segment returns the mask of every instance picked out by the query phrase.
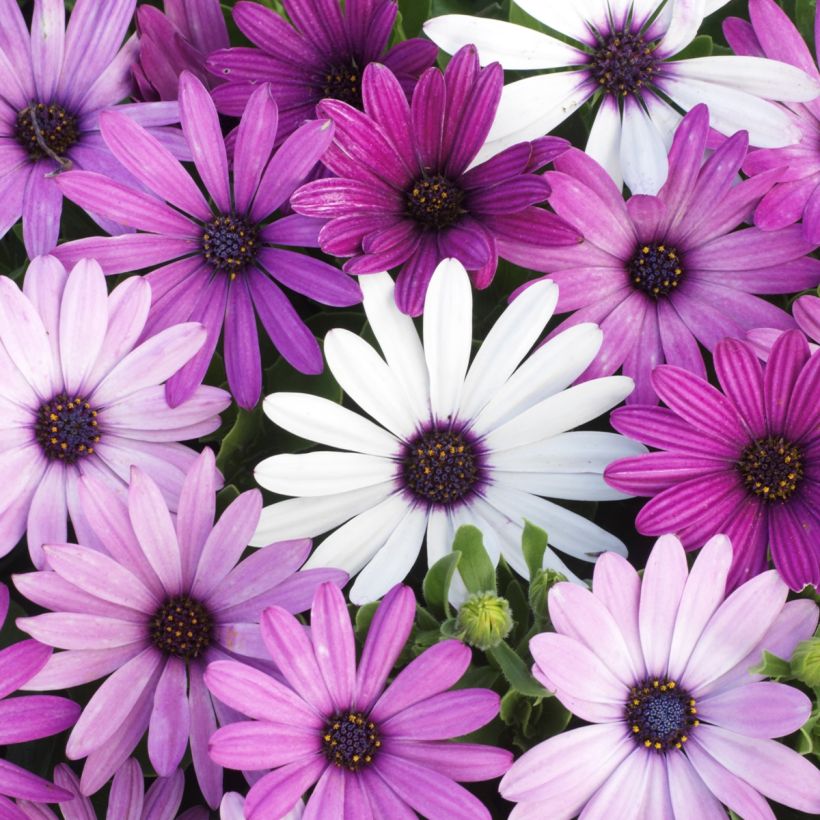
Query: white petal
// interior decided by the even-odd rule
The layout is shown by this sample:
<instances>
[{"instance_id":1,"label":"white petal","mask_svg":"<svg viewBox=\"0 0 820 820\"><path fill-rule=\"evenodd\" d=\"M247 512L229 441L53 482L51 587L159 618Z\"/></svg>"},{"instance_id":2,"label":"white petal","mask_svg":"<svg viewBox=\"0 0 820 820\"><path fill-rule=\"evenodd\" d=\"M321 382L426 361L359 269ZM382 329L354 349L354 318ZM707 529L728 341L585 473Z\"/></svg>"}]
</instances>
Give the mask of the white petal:
<instances>
[{"instance_id":1,"label":"white petal","mask_svg":"<svg viewBox=\"0 0 820 820\"><path fill-rule=\"evenodd\" d=\"M468 275L462 264L454 259L445 259L436 268L426 294L423 321L424 349L430 378L430 397L432 413L435 419L446 423L455 417L471 351L472 339L472 291Z\"/></svg>"},{"instance_id":2,"label":"white petal","mask_svg":"<svg viewBox=\"0 0 820 820\"><path fill-rule=\"evenodd\" d=\"M675 132L682 118L681 114L655 94L647 94L644 99L649 115L662 137L666 153L670 150Z\"/></svg>"},{"instance_id":3,"label":"white petal","mask_svg":"<svg viewBox=\"0 0 820 820\"><path fill-rule=\"evenodd\" d=\"M611 95L605 95L595 117L586 145L585 152L599 163L607 172L613 180L616 186L621 190L623 183L620 157L621 135L621 116L618 104L614 100Z\"/></svg>"},{"instance_id":4,"label":"white petal","mask_svg":"<svg viewBox=\"0 0 820 820\"><path fill-rule=\"evenodd\" d=\"M404 386L407 398L416 416L421 419L430 416L429 378L422 344L412 318L400 312L395 304L393 279L386 273L362 275L358 278L363 294L363 306L371 327L387 363L397 378Z\"/></svg>"},{"instance_id":5,"label":"white petal","mask_svg":"<svg viewBox=\"0 0 820 820\"><path fill-rule=\"evenodd\" d=\"M563 0L515 0L515 4L531 16L548 27L581 41L585 42L591 37L584 21L603 22L602 10L604 5L596 0L574 0L570 2Z\"/></svg>"},{"instance_id":6,"label":"white petal","mask_svg":"<svg viewBox=\"0 0 820 820\"><path fill-rule=\"evenodd\" d=\"M668 4L671 8L671 19L657 50L658 56L666 57L676 54L688 45L696 36L705 15L706 0L674 0Z\"/></svg>"},{"instance_id":7,"label":"white petal","mask_svg":"<svg viewBox=\"0 0 820 820\"><path fill-rule=\"evenodd\" d=\"M705 14L706 16L710 15L721 8L727 4L731 0L707 0L706 5Z\"/></svg>"},{"instance_id":8,"label":"white petal","mask_svg":"<svg viewBox=\"0 0 820 820\"><path fill-rule=\"evenodd\" d=\"M316 498L292 498L263 508L257 529L250 542L250 546L265 546L279 541L313 537L334 528L363 511L379 503L394 491L393 482Z\"/></svg>"},{"instance_id":9,"label":"white petal","mask_svg":"<svg viewBox=\"0 0 820 820\"><path fill-rule=\"evenodd\" d=\"M328 399L307 394L280 392L264 398L263 407L266 414L274 423L300 437L328 446L375 455L388 456L396 455L401 449L400 442L393 436L367 419Z\"/></svg>"},{"instance_id":10,"label":"white petal","mask_svg":"<svg viewBox=\"0 0 820 820\"><path fill-rule=\"evenodd\" d=\"M588 473L555 473L541 472L537 473L527 472L498 471L493 474L499 483L526 492L558 499L599 501L606 500L622 500L632 496L616 490L605 482L602 474Z\"/></svg>"},{"instance_id":11,"label":"white petal","mask_svg":"<svg viewBox=\"0 0 820 820\"><path fill-rule=\"evenodd\" d=\"M254 472L255 479L263 487L278 494L309 497L329 495L391 481L396 477L398 466L391 460L383 457L354 453L321 451L295 455L281 454L270 457L259 463Z\"/></svg>"},{"instance_id":12,"label":"white petal","mask_svg":"<svg viewBox=\"0 0 820 820\"><path fill-rule=\"evenodd\" d=\"M578 50L552 37L529 28L504 21L464 15L453 14L440 16L426 22L423 27L425 34L443 50L452 55L464 45L473 44L477 47L481 65L499 62L505 70L547 69L578 64L582 59Z\"/></svg>"},{"instance_id":13,"label":"white petal","mask_svg":"<svg viewBox=\"0 0 820 820\"><path fill-rule=\"evenodd\" d=\"M623 128L620 149L621 165L624 179L632 194L642 194L655 195L665 182L668 174L668 161L666 148L661 133L641 106L633 100L625 102L623 116Z\"/></svg>"},{"instance_id":14,"label":"white petal","mask_svg":"<svg viewBox=\"0 0 820 820\"><path fill-rule=\"evenodd\" d=\"M447 514L442 508L432 508L429 513L426 543L428 566L431 566L451 551L454 532Z\"/></svg>"},{"instance_id":15,"label":"white petal","mask_svg":"<svg viewBox=\"0 0 820 820\"><path fill-rule=\"evenodd\" d=\"M507 380L536 341L554 312L558 296L558 287L550 280L544 280L529 287L510 304L492 327L478 351L464 382L458 415L463 418L471 418L478 414Z\"/></svg>"}]
</instances>

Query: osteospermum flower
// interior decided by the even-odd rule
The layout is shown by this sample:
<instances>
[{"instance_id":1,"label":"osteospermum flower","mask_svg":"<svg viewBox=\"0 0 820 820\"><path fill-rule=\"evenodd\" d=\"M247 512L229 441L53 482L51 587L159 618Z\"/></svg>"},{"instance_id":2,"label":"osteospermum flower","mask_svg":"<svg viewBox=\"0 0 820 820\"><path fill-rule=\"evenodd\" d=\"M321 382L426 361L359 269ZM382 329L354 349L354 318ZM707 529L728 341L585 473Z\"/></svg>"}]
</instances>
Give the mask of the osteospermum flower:
<instances>
[{"instance_id":1,"label":"osteospermum flower","mask_svg":"<svg viewBox=\"0 0 820 820\"><path fill-rule=\"evenodd\" d=\"M61 245L54 253L67 262L93 255L108 275L161 265L146 276L154 294L145 333L146 337L172 324L190 319L204 324L208 338L196 356L169 381L167 395L172 407L187 399L203 379L225 324L224 355L229 386L241 407L254 407L261 392L261 365L256 317L284 357L301 372L318 373L322 368L321 352L315 339L277 283L324 304L347 306L360 302L361 292L353 279L325 261L276 246L315 247L321 222L296 215L271 218L314 167L331 142L333 125L324 119L303 125L272 155L278 115L267 86L259 88L249 102L237 132L231 185L225 147L217 114L206 88L192 75L184 71L180 83L181 123L198 171L213 200L207 203L190 174L144 129L115 113L101 116L103 135L115 156L150 192L127 187L99 174L77 171L61 175L59 183L69 199L143 231L137 234L83 239Z\"/></svg>"},{"instance_id":2,"label":"osteospermum flower","mask_svg":"<svg viewBox=\"0 0 820 820\"><path fill-rule=\"evenodd\" d=\"M113 161L110 153L99 137L99 113L128 97L131 87L130 66L136 56L137 46L133 37L120 48L137 0L113 0L102 4L97 0L77 0L66 29L64 0L35 0L30 36L17 0L0 0L0 186L4 194L0 206L0 238L23 215L23 239L29 257L50 252L58 241L63 196L55 181L55 173L73 167L109 174L120 180L133 179ZM153 135L185 158L187 153L177 132L158 127L179 121L178 107L172 102L117 106L118 112L150 128ZM117 224L91 214L107 231L122 231Z\"/></svg>"},{"instance_id":3,"label":"osteospermum flower","mask_svg":"<svg viewBox=\"0 0 820 820\"><path fill-rule=\"evenodd\" d=\"M159 485L172 510L176 509L183 478L197 454L177 441L209 434L220 425L219 413L231 402L229 394L213 387L200 387L187 402L172 410L165 401L163 382L196 354L206 338L203 328L195 323L174 324L144 343L138 343L148 312L152 290L144 280L136 278L120 285L109 296L104 275L96 261L81 260L69 274L54 257L39 257L28 267L22 293L8 277L0 277L0 430L3 434L0 449L4 494L0 516L0 554L8 553L25 532L34 565L43 566L42 544L66 541L68 516L80 538L95 543L78 500L78 484L81 476L92 475L122 495L133 464L141 467Z\"/></svg>"},{"instance_id":4,"label":"osteospermum flower","mask_svg":"<svg viewBox=\"0 0 820 820\"><path fill-rule=\"evenodd\" d=\"M720 342L715 353L715 366L723 393L694 374L673 366L660 366L652 375L654 387L668 408L634 407L617 409L610 417L614 428L661 451L615 462L605 472L606 481L624 491L652 497L636 518L636 528L646 535L675 532L690 550L715 533L727 533L736 549L729 579L730 589L766 568L768 552L777 570L789 586L797 591L807 584L820 585L820 404L817 399L820 382L820 356L810 356L807 341L799 331L790 331L775 342L765 370L748 344L735 340Z\"/></svg>"},{"instance_id":5,"label":"osteospermum flower","mask_svg":"<svg viewBox=\"0 0 820 820\"><path fill-rule=\"evenodd\" d=\"M818 621L817 606L807 599L786 603L787 588L773 571L756 577L724 599L733 545L721 535L708 542L689 572L684 551L676 538L666 535L655 544L641 581L635 569L616 554L603 555L596 564L592 591L561 582L551 589L547 603L555 633L541 633L530 640L534 674L572 713L594 724L562 733L532 748L517 760L500 784L501 795L518 803L509 818L547 817L551 820L616 817L721 820L727 815L721 803L741 817L776 818L764 797L811 814L820 813L820 772L808 759L771 739L796 731L811 714L811 701L800 690L748 673L761 660L764 649L787 659L799 641L811 635Z\"/></svg>"},{"instance_id":6,"label":"osteospermum flower","mask_svg":"<svg viewBox=\"0 0 820 820\"><path fill-rule=\"evenodd\" d=\"M74 724L80 713L80 706L62 697L40 696L6 697L23 686L43 668L51 654L51 648L32 640L25 640L3 648L0 652L0 743L4 746L31 741L60 733ZM72 795L59 785L55 785L13 763L4 760L0 762L0 814L5 818L18 818L12 798L24 799L43 803L70 800ZM9 595L7 586L0 584L0 627L5 621L9 606Z\"/></svg>"},{"instance_id":7,"label":"osteospermum flower","mask_svg":"<svg viewBox=\"0 0 820 820\"><path fill-rule=\"evenodd\" d=\"M143 774L138 760L130 758L119 767L113 777L105 817L112 819L175 820L183 795L185 780L183 772L177 769L167 777L157 777L146 791ZM93 804L82 792L80 781L67 764L59 764L54 771L55 782L71 794L73 798L65 807L61 807L62 815L56 814L46 807L28 802L18 801L18 807L24 817L33 820L57 820L61 816L66 820L81 820L98 817Z\"/></svg>"},{"instance_id":8,"label":"osteospermum flower","mask_svg":"<svg viewBox=\"0 0 820 820\"><path fill-rule=\"evenodd\" d=\"M204 675L212 695L250 719L216 730L209 745L213 759L228 767L253 771L274 769L254 782L243 805L248 820L265 820L286 814L309 787L316 784L305 808L310 817L408 817L415 811L430 820L491 817L484 804L455 781L478 781L497 777L508 769L513 755L506 750L478 744L449 742L450 738L468 734L489 722L498 712L500 697L489 689L467 688L449 691L469 667L472 650L456 640L443 641L420 654L386 686L389 675L410 634L416 609L412 589L397 584L385 597L374 614L358 666L352 628L343 594L331 584L322 584L313 600L310 634L298 620L277 606L262 613L262 638L283 679L277 679L244 664L229 661L212 663Z\"/></svg>"},{"instance_id":9,"label":"osteospermum flower","mask_svg":"<svg viewBox=\"0 0 820 820\"><path fill-rule=\"evenodd\" d=\"M781 169L778 184L764 196L754 212L754 223L765 230L775 230L802 219L804 235L814 244L820 244L820 100L812 100L788 105L793 127L799 129L800 137L787 147L763 149L751 152L743 165L744 172L753 176L776 168ZM801 69L816 80L820 79L815 59L787 14L773 0L749 0L751 24L738 18L728 17L723 24L723 30L729 44L737 54L781 60Z\"/></svg>"},{"instance_id":10,"label":"osteospermum flower","mask_svg":"<svg viewBox=\"0 0 820 820\"><path fill-rule=\"evenodd\" d=\"M794 318L799 329L803 331L810 339L809 346L813 354L820 345L820 298L810 295L805 295L795 301L792 309ZM747 332L747 338L754 348L760 358L766 361L770 355L773 344L783 332L772 328L757 328Z\"/></svg>"},{"instance_id":11,"label":"osteospermum flower","mask_svg":"<svg viewBox=\"0 0 820 820\"><path fill-rule=\"evenodd\" d=\"M657 402L650 377L653 366L667 362L706 376L699 343L711 352L723 337L743 337L747 330L758 327L790 329L795 324L790 314L753 294L789 293L820 284L820 261L807 256L815 247L803 237L798 225L771 232L749 227L735 231L776 177L776 171L736 184L736 175L746 155L747 137L741 132L728 139L707 161L703 160L709 128L709 112L701 104L688 113L678 127L669 154L669 177L657 196L633 196L624 203L615 185L595 161L574 148L556 160L556 171L545 174L552 188L550 204L564 220L584 234L585 242L577 247L521 255L513 260L546 271L559 286L558 312L575 311L555 332L559 332L579 322L598 322L605 336L601 353L586 373L586 378L613 373L620 368L637 383L629 402Z\"/></svg>"},{"instance_id":12,"label":"osteospermum flower","mask_svg":"<svg viewBox=\"0 0 820 820\"><path fill-rule=\"evenodd\" d=\"M46 690L71 687L106 677L86 706L68 740L65 753L71 760L87 757L80 785L84 795L95 793L133 751L147 729L148 757L159 776L171 777L190 743L195 773L208 804L215 809L222 797L222 771L207 755L207 740L219 722L232 719L219 703L211 699L202 680L206 664L217 659L266 656L260 645L258 622L262 608L275 604L295 613L307 608L317 586L324 581L345 582L345 574L330 570L294 574L310 551L309 540L271 545L241 562L240 558L258 522L262 494L254 490L241 494L213 525L215 502L214 454L206 448L185 478L176 519L172 517L158 487L140 468L133 468L127 506L99 480L84 478L78 492L89 524L99 540L99 549L67 544L46 547L49 570L15 576L15 584L28 598L52 612L17 620L19 627L46 644L61 649L27 685L29 689Z\"/></svg>"},{"instance_id":13,"label":"osteospermum flower","mask_svg":"<svg viewBox=\"0 0 820 820\"><path fill-rule=\"evenodd\" d=\"M624 551L623 543L587 519L539 496L596 500L618 498L601 478L606 464L638 446L622 437L605 432L568 432L619 403L633 389L630 378L610 377L567 388L593 359L601 344L601 332L588 323L558 336L522 362L553 312L558 290L552 282L541 282L513 302L492 328L468 370L472 338L472 296L467 272L456 260L445 260L434 274L425 303L423 347L411 319L398 311L393 300L393 283L386 273L361 277L365 311L385 359L365 341L344 329L331 330L324 341L328 365L344 392L379 424L328 400L307 394L277 393L265 399L264 410L273 421L296 435L342 450L272 456L259 464L254 474L259 483L276 493L298 496L266 507L252 543L316 535L338 527L311 556L308 566L336 566L358 576L349 596L356 604L375 599L407 575L416 560L425 535L430 566L450 551L456 528L470 522L482 530L488 550L496 561L501 553L524 578L529 574L520 547L525 518L547 531L553 547L587 562L604 550ZM545 565L575 577L551 550L546 550Z\"/></svg>"},{"instance_id":14,"label":"osteospermum flower","mask_svg":"<svg viewBox=\"0 0 820 820\"><path fill-rule=\"evenodd\" d=\"M350 273L373 273L400 266L396 290L396 301L402 311L416 316L421 312L427 287L436 265L444 258L455 257L470 271L476 287L485 288L492 281L499 258L522 242L540 248L576 244L581 237L553 214L534 206L545 201L550 189L543 177L533 173L567 149L566 141L552 137L515 146L490 162L468 169L484 141L494 117L503 80L498 64L480 70L474 48L466 47L451 60L444 72L432 67L423 74L409 107L398 81L388 68L374 64L365 69L363 84L364 113L339 100L324 100L316 109L335 123L335 141L322 161L337 178L317 180L298 189L290 201L295 212L329 220L318 236L322 249L332 255L354 257L343 266Z\"/></svg>"},{"instance_id":15,"label":"osteospermum flower","mask_svg":"<svg viewBox=\"0 0 820 820\"><path fill-rule=\"evenodd\" d=\"M587 0L581 3L547 3L542 0L515 0L518 6L542 23L569 38L569 43L512 23L461 15L448 15L427 21L424 31L449 54L468 43L475 43L484 64L497 60L506 69L565 69L522 79L505 87L495 123L479 158L486 158L513 144L546 134L589 99L601 98L585 150L608 171L619 189L625 180L632 193L657 193L667 176L666 151L680 116L667 100L686 112L699 102L709 105L713 127L727 136L746 128L754 145L765 147L787 146L800 139L800 131L785 111L769 100L812 101L820 91L820 83L792 65L756 57L720 56L674 59L696 36L703 18L729 1L691 2L676 0Z\"/></svg>"},{"instance_id":16,"label":"osteospermum flower","mask_svg":"<svg viewBox=\"0 0 820 820\"><path fill-rule=\"evenodd\" d=\"M315 117L316 104L326 97L340 100L362 108L362 75L367 65L376 61L385 64L395 73L408 97L420 74L435 62L438 50L434 43L420 39L409 39L388 48L398 11L396 0L346 0L343 10L339 0L286 0L283 4L288 19L257 3L239 1L233 8L234 22L256 48L232 48L218 51L208 59L208 66L215 76L228 81L213 92L216 105L222 113L239 116L258 83L269 82L280 110L279 140L283 139L304 122Z\"/></svg>"}]
</instances>

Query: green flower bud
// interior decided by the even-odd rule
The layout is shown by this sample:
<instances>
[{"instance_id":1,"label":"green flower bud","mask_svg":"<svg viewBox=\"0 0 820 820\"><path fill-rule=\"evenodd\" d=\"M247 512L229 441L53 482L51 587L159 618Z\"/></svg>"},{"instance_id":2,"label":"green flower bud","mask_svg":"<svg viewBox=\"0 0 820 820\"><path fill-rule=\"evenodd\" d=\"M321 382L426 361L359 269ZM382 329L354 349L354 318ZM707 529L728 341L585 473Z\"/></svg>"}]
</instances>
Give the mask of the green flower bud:
<instances>
[{"instance_id":1,"label":"green flower bud","mask_svg":"<svg viewBox=\"0 0 820 820\"><path fill-rule=\"evenodd\" d=\"M514 623L508 601L492 592L473 593L459 610L456 622L456 635L468 644L484 651L498 645L510 632Z\"/></svg>"},{"instance_id":2,"label":"green flower bud","mask_svg":"<svg viewBox=\"0 0 820 820\"><path fill-rule=\"evenodd\" d=\"M542 570L537 572L530 582L529 591L529 602L532 610L536 617L546 619L547 615L547 598L549 590L557 583L566 581L568 579L563 574L551 569Z\"/></svg>"},{"instance_id":3,"label":"green flower bud","mask_svg":"<svg viewBox=\"0 0 820 820\"><path fill-rule=\"evenodd\" d=\"M820 637L815 637L801 642L796 648L791 659L791 669L794 676L812 688L820 688Z\"/></svg>"}]
</instances>

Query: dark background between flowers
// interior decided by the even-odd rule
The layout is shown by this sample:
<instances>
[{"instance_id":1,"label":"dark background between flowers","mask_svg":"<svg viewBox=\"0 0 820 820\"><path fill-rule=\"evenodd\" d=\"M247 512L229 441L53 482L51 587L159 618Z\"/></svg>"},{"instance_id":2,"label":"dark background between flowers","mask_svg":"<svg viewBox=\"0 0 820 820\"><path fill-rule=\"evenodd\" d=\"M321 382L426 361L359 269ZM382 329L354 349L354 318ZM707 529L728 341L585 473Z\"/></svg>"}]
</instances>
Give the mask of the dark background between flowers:
<instances>
[{"instance_id":1,"label":"dark background between flowers","mask_svg":"<svg viewBox=\"0 0 820 820\"><path fill-rule=\"evenodd\" d=\"M226 483L218 496L218 513L242 491L256 487L252 469L262 459L275 453L307 451L315 445L276 427L262 414L261 403L251 411L239 410L234 403L223 415L222 427L198 443L213 448ZM423 21L437 15L456 13L509 20L538 29L543 27L508 0L399 0L400 18L396 40L419 36ZM642 498L618 502L559 502L593 520L628 544L630 561L639 569L643 567L653 540L635 532L634 519L643 502ZM279 390L314 393L342 403L350 403L327 370L319 376L305 376L292 369L279 355L263 332L259 334L264 372L263 396ZM476 347L506 305L509 293L533 274L502 260L491 287L474 293L474 343ZM362 307L328 310L292 292L293 303L320 342L329 329L342 326L374 342ZM6 624L0 633L0 648L28 637L14 627L14 618L43 611L19 595L9 581L11 574L31 570L27 549L22 544L0 561L0 580L9 586L12 600ZM49 778L56 764L62 762L67 734L6 748L3 757ZM698 37L677 58L730 53L721 31L722 21L729 16L747 17L747 0L734 0L704 22ZM21 283L27 264L20 222L0 242L0 273ZM80 208L65 199L59 242L100 234L100 230ZM520 708L509 725L499 719L470 737L521 751L521 726L516 723ZM778 0L813 48L816 0ZM552 133L579 147L585 146L593 110L589 103ZM468 786L490 807L494 817L505 818L511 806L497 794L497 781ZM546 732L528 739L528 746L565 727L566 716L555 709L537 725ZM204 382L228 389L222 359L217 351ZM232 46L250 45L232 21L230 12L236 0L222 2ZM181 809L204 804L193 776L188 775ZM423 555L407 578L423 604L421 589L426 567ZM482 668L490 664L480 651L475 649L470 685L481 685ZM99 682L68 690L66 694L82 705L87 702ZM245 792L248 787L239 773L226 771L225 788ZM351 616L357 619L357 633L365 634L371 612L365 607L360 613L350 604ZM92 798L99 817L105 817L108 787ZM809 816L775 805L776 816L785 820L798 820ZM153 775L143 740L135 753L147 775ZM606 416L587 425L585 429L610 430ZM34 0L17 0L28 21L31 17ZM583 578L591 575L590 565L568 562ZM255 0L281 13L280 0ZM794 297L770 297L786 309ZM282 498L263 490L266 505ZM506 82L525 76L526 72L507 72ZM222 129L226 132L237 122L225 116ZM820 729L816 729L814 752L820 754ZM417 652L422 646L417 634L411 641ZM144 0L148 4L162 7L162 0ZM66 10L71 11L75 0L66 0ZM186 755L182 766L190 767L190 753ZM438 63L443 66L448 58L442 53ZM113 276L112 287L122 278ZM581 723L572 717L569 726ZM498 692L505 693L503 679ZM548 331L560 321L553 319ZM398 662L408 662L409 653Z\"/></svg>"}]
</instances>

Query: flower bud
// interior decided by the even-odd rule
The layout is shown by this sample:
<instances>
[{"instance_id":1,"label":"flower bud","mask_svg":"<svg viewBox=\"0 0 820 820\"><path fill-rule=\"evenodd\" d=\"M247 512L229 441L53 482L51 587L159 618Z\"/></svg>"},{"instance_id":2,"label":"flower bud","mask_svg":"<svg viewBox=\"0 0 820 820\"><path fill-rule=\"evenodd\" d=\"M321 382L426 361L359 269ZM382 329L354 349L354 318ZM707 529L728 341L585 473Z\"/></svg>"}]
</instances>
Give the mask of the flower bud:
<instances>
[{"instance_id":1,"label":"flower bud","mask_svg":"<svg viewBox=\"0 0 820 820\"><path fill-rule=\"evenodd\" d=\"M456 622L456 635L468 644L484 651L498 645L510 632L514 623L508 601L492 592L473 593L459 610Z\"/></svg>"},{"instance_id":2,"label":"flower bud","mask_svg":"<svg viewBox=\"0 0 820 820\"><path fill-rule=\"evenodd\" d=\"M531 580L529 588L529 601L531 609L537 618L545 619L547 616L547 598L549 590L557 583L566 581L568 579L562 573L549 569L544 570L539 570Z\"/></svg>"}]
</instances>

